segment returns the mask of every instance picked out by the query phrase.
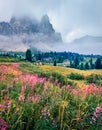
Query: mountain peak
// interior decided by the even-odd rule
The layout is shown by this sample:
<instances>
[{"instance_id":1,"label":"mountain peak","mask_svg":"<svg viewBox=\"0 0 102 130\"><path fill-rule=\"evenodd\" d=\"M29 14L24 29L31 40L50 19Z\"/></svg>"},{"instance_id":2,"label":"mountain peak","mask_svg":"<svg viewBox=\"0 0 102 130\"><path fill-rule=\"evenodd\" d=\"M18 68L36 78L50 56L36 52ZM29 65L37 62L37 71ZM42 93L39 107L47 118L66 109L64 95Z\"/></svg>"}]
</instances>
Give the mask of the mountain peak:
<instances>
[{"instance_id":1,"label":"mountain peak","mask_svg":"<svg viewBox=\"0 0 102 130\"><path fill-rule=\"evenodd\" d=\"M10 21L11 24L15 23L16 19L15 17L12 17Z\"/></svg>"},{"instance_id":2,"label":"mountain peak","mask_svg":"<svg viewBox=\"0 0 102 130\"><path fill-rule=\"evenodd\" d=\"M47 35L51 35L55 33L55 31L51 23L50 22L48 15L44 15L41 20L39 27L39 31L42 33L43 33Z\"/></svg>"},{"instance_id":3,"label":"mountain peak","mask_svg":"<svg viewBox=\"0 0 102 130\"><path fill-rule=\"evenodd\" d=\"M42 17L41 22L50 23L49 16L46 14Z\"/></svg>"},{"instance_id":4,"label":"mountain peak","mask_svg":"<svg viewBox=\"0 0 102 130\"><path fill-rule=\"evenodd\" d=\"M12 17L10 21L10 24L18 24L18 23L23 25L21 26L23 26L29 23L30 24L34 23L32 22L37 22L37 20L33 19L32 19L29 17L25 16L20 18L14 17Z\"/></svg>"},{"instance_id":5,"label":"mountain peak","mask_svg":"<svg viewBox=\"0 0 102 130\"><path fill-rule=\"evenodd\" d=\"M16 46L18 43L29 48L35 48L39 49L40 46L42 49L46 48L45 45L47 46L54 45L56 43L62 42L62 38L60 33L55 32L55 31L52 24L51 24L48 16L46 15L44 15L40 21L37 21L36 19L29 17L12 17L10 21L11 22L0 22L0 49L2 45L3 47L5 43L10 48L11 48L10 44L12 43L12 45ZM8 40L5 40L6 39Z\"/></svg>"},{"instance_id":6,"label":"mountain peak","mask_svg":"<svg viewBox=\"0 0 102 130\"><path fill-rule=\"evenodd\" d=\"M6 25L2 25L4 24L0 23L1 25L1 30L0 34L2 35L5 34L1 32L5 32L6 35L9 35L16 34L14 35L19 34L25 33L27 34L31 33L33 34L37 33L41 33L48 36L54 36L56 33L54 29L52 24L50 22L48 15L45 14L41 19L41 20L39 23L37 20L27 16L21 17L15 17L13 16L10 21L11 22L6 23ZM11 28L11 32L12 30L13 33L9 32L10 29L8 29L8 27ZM7 34L6 32L7 30ZM6 26L6 29L5 27Z\"/></svg>"}]
</instances>

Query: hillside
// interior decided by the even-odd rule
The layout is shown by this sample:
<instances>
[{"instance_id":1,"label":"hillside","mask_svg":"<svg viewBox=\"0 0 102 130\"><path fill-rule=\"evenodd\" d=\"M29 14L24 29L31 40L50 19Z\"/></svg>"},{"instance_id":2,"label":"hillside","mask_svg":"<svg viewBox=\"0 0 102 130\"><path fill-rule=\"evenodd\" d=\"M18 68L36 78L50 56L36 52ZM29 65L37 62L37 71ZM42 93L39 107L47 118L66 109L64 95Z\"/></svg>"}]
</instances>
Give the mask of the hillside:
<instances>
[{"instance_id":1,"label":"hillside","mask_svg":"<svg viewBox=\"0 0 102 130\"><path fill-rule=\"evenodd\" d=\"M62 85L68 84L76 86L80 86L78 85L82 86L89 83L94 83L99 85L102 86L102 70L81 70L70 68L68 68L57 66L42 65L42 66L30 64L25 64L25 63L21 65L21 69L25 72L33 73L33 72L39 75L40 76L44 76L48 78L50 78L50 76L52 76L52 80L58 80L59 83L62 83Z\"/></svg>"},{"instance_id":2,"label":"hillside","mask_svg":"<svg viewBox=\"0 0 102 130\"><path fill-rule=\"evenodd\" d=\"M102 129L101 128L102 98L102 70L96 71L98 70L90 71L81 71L74 69L59 67L48 66L42 65L36 65L29 63L22 62L16 63L11 62L7 63L0 63L0 91L1 91L0 95L1 99L0 106L0 111L1 115L0 120L0 127L1 129L5 128L5 130L12 129L12 130L19 129L25 130L25 129L29 130L33 129L40 130L45 130L51 129L56 130L61 129L59 130L67 129L65 130L72 129L76 129L74 130L81 129L85 130L88 129L93 130L94 128L98 130ZM97 113L98 110L98 115Z\"/></svg>"}]
</instances>

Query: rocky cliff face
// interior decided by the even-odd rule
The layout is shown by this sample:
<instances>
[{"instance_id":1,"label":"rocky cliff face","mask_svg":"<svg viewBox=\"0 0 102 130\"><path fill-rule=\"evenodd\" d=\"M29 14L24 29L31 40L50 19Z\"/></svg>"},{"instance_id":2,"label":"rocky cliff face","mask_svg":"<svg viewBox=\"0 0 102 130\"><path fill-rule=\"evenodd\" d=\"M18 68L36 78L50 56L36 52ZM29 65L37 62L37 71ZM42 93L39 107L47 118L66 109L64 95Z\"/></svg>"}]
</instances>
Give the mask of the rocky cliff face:
<instances>
[{"instance_id":1,"label":"rocky cliff face","mask_svg":"<svg viewBox=\"0 0 102 130\"><path fill-rule=\"evenodd\" d=\"M1 22L0 25L0 35L13 35L14 34L14 30L13 29L11 25L10 27L10 24L6 22Z\"/></svg>"},{"instance_id":2,"label":"rocky cliff face","mask_svg":"<svg viewBox=\"0 0 102 130\"><path fill-rule=\"evenodd\" d=\"M17 49L17 43L20 46L22 46L22 49L19 49L23 51L28 48L35 49L42 51L52 51L52 46L60 42L62 42L61 34L56 32L53 27L51 23L50 22L49 17L46 15L44 15L40 21L38 21L35 19L34 19L27 17L20 18L12 17L10 21L11 22L0 22L0 49L5 50L10 50L15 51L14 47L15 49L16 47L16 51L20 51ZM24 48L26 49L23 50L23 48ZM7 47L8 45L8 49Z\"/></svg>"},{"instance_id":3,"label":"rocky cliff face","mask_svg":"<svg viewBox=\"0 0 102 130\"><path fill-rule=\"evenodd\" d=\"M12 27L14 32L16 33L14 34L20 34L24 33L28 34L33 33L38 33L38 24L36 20L33 20L28 17L25 17L18 19L14 17L10 20L10 22L9 23L11 27Z\"/></svg>"},{"instance_id":4,"label":"rocky cliff face","mask_svg":"<svg viewBox=\"0 0 102 130\"><path fill-rule=\"evenodd\" d=\"M25 34L23 33L28 34L43 33L41 34L46 35L53 39L60 41L62 40L61 35L58 33L56 33L51 23L50 22L49 17L46 15L44 15L39 23L37 20L31 19L29 17L25 17L18 19L14 17L9 21L11 22L6 23L8 22L1 22L0 25L0 35L4 35L8 36L10 35Z\"/></svg>"}]
</instances>

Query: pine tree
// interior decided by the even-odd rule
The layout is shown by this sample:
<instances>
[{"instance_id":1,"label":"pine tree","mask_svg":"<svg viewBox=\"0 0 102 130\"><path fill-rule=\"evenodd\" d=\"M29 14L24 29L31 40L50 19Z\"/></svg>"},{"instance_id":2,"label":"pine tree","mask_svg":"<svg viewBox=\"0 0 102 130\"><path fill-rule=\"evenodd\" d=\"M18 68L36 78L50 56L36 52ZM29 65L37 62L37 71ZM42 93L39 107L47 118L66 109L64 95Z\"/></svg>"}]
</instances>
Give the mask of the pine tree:
<instances>
[{"instance_id":1,"label":"pine tree","mask_svg":"<svg viewBox=\"0 0 102 130\"><path fill-rule=\"evenodd\" d=\"M94 67L92 57L89 62L90 62L90 68L93 69Z\"/></svg>"},{"instance_id":2,"label":"pine tree","mask_svg":"<svg viewBox=\"0 0 102 130\"><path fill-rule=\"evenodd\" d=\"M89 69L89 65L88 62L86 62L85 67L85 69Z\"/></svg>"},{"instance_id":3,"label":"pine tree","mask_svg":"<svg viewBox=\"0 0 102 130\"><path fill-rule=\"evenodd\" d=\"M81 63L80 68L82 71L84 68L84 67L83 63Z\"/></svg>"},{"instance_id":4,"label":"pine tree","mask_svg":"<svg viewBox=\"0 0 102 130\"><path fill-rule=\"evenodd\" d=\"M79 64L79 61L77 57L76 57L74 61L74 67L77 68Z\"/></svg>"},{"instance_id":5,"label":"pine tree","mask_svg":"<svg viewBox=\"0 0 102 130\"><path fill-rule=\"evenodd\" d=\"M99 59L98 57L95 64L95 68L98 69L102 69L102 65L100 57Z\"/></svg>"},{"instance_id":6,"label":"pine tree","mask_svg":"<svg viewBox=\"0 0 102 130\"><path fill-rule=\"evenodd\" d=\"M70 58L70 68L73 67L72 60Z\"/></svg>"},{"instance_id":7,"label":"pine tree","mask_svg":"<svg viewBox=\"0 0 102 130\"><path fill-rule=\"evenodd\" d=\"M54 60L54 64L52 65L57 66L57 64L56 60Z\"/></svg>"},{"instance_id":8,"label":"pine tree","mask_svg":"<svg viewBox=\"0 0 102 130\"><path fill-rule=\"evenodd\" d=\"M39 52L38 56L38 60L41 61L41 54Z\"/></svg>"},{"instance_id":9,"label":"pine tree","mask_svg":"<svg viewBox=\"0 0 102 130\"><path fill-rule=\"evenodd\" d=\"M27 49L26 54L26 60L31 62L32 60L32 54L30 49Z\"/></svg>"}]
</instances>

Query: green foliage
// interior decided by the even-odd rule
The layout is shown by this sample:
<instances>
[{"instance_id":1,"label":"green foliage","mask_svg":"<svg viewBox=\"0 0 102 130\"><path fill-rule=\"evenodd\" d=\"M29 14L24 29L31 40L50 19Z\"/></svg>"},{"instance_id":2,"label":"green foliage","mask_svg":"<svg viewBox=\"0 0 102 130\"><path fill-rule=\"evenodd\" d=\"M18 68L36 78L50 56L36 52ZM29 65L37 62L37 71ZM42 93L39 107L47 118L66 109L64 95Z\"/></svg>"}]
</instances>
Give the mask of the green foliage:
<instances>
[{"instance_id":1,"label":"green foliage","mask_svg":"<svg viewBox=\"0 0 102 130\"><path fill-rule=\"evenodd\" d=\"M21 60L19 58L15 58L5 57L0 57L0 62L19 62Z\"/></svg>"},{"instance_id":2,"label":"green foliage","mask_svg":"<svg viewBox=\"0 0 102 130\"><path fill-rule=\"evenodd\" d=\"M94 83L99 84L101 82L99 82L102 78L100 75L94 74L92 74L86 77L86 81L89 83Z\"/></svg>"},{"instance_id":3,"label":"green foliage","mask_svg":"<svg viewBox=\"0 0 102 130\"><path fill-rule=\"evenodd\" d=\"M92 58L89 60L90 64L90 68L93 69L94 69L93 59Z\"/></svg>"},{"instance_id":4,"label":"green foliage","mask_svg":"<svg viewBox=\"0 0 102 130\"><path fill-rule=\"evenodd\" d=\"M27 49L26 54L26 60L27 60L31 62L32 60L32 55L31 50Z\"/></svg>"},{"instance_id":5,"label":"green foliage","mask_svg":"<svg viewBox=\"0 0 102 130\"><path fill-rule=\"evenodd\" d=\"M77 57L76 57L74 61L74 67L77 68L79 64L79 61Z\"/></svg>"},{"instance_id":6,"label":"green foliage","mask_svg":"<svg viewBox=\"0 0 102 130\"><path fill-rule=\"evenodd\" d=\"M85 64L85 69L88 70L89 69L89 65L87 61Z\"/></svg>"},{"instance_id":7,"label":"green foliage","mask_svg":"<svg viewBox=\"0 0 102 130\"><path fill-rule=\"evenodd\" d=\"M80 74L76 73L71 73L68 77L73 80L83 80L84 78L84 76Z\"/></svg>"},{"instance_id":8,"label":"green foliage","mask_svg":"<svg viewBox=\"0 0 102 130\"><path fill-rule=\"evenodd\" d=\"M84 68L84 66L82 62L79 68L79 69L83 70Z\"/></svg>"},{"instance_id":9,"label":"green foliage","mask_svg":"<svg viewBox=\"0 0 102 130\"><path fill-rule=\"evenodd\" d=\"M53 65L56 66L57 66L57 63L55 59Z\"/></svg>"},{"instance_id":10,"label":"green foliage","mask_svg":"<svg viewBox=\"0 0 102 130\"><path fill-rule=\"evenodd\" d=\"M95 65L95 68L98 69L102 69L102 63L100 58L97 58Z\"/></svg>"},{"instance_id":11,"label":"green foliage","mask_svg":"<svg viewBox=\"0 0 102 130\"><path fill-rule=\"evenodd\" d=\"M41 54L39 52L38 56L38 60L41 61Z\"/></svg>"},{"instance_id":12,"label":"green foliage","mask_svg":"<svg viewBox=\"0 0 102 130\"><path fill-rule=\"evenodd\" d=\"M52 72L51 76L52 74L52 80L53 82L56 81L62 85L67 85L68 84L73 85L73 82L69 81L66 76L61 75L60 73Z\"/></svg>"},{"instance_id":13,"label":"green foliage","mask_svg":"<svg viewBox=\"0 0 102 130\"><path fill-rule=\"evenodd\" d=\"M41 71L39 66L35 65L31 63L22 63L20 66L20 70L24 72L24 73L28 73L33 74L31 73L40 74Z\"/></svg>"}]
</instances>

